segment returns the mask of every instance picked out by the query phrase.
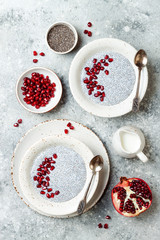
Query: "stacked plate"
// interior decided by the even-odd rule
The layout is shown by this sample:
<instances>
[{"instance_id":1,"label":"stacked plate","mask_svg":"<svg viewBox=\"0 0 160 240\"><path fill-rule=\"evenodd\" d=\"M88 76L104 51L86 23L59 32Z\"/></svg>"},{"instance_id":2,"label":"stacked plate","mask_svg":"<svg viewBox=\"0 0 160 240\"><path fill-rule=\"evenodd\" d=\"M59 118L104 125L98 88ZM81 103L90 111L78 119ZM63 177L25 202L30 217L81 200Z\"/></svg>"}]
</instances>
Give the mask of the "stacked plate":
<instances>
[{"instance_id":1,"label":"stacked plate","mask_svg":"<svg viewBox=\"0 0 160 240\"><path fill-rule=\"evenodd\" d=\"M77 215L77 208L80 201L83 197L92 173L89 167L89 163L93 156L100 155L104 158L104 165L103 170L95 175L87 199L87 205L85 211L89 210L93 206L94 206L102 195L106 187L109 178L110 166L107 152L99 138L89 129L78 123L66 120L55 120L45 122L38 125L26 133L24 137L20 141L17 146L13 155L12 162L12 178L15 189L23 201L30 207L41 214L53 217L71 217ZM33 180L37 173L37 169L41 165L45 158L52 157L56 152L57 158L55 159L54 170L45 176L45 179L48 175L50 179L50 188L59 191L59 195L54 195L54 198L47 198L46 194L40 194L41 189L36 187L37 182ZM74 126L74 130L69 130L68 134L63 133L69 121Z\"/></svg>"}]
</instances>

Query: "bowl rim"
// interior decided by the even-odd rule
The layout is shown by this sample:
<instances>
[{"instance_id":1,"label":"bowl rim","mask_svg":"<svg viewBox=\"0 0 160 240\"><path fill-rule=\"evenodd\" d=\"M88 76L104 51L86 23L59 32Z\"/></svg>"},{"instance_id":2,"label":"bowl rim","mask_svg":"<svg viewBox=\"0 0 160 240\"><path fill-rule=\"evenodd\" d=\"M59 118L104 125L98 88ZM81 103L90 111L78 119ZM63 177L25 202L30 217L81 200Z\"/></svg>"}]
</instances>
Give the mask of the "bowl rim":
<instances>
[{"instance_id":1,"label":"bowl rim","mask_svg":"<svg viewBox=\"0 0 160 240\"><path fill-rule=\"evenodd\" d=\"M32 67L34 68L30 68L22 73L18 79L16 83L16 96L18 101L21 105L24 108L30 112L34 113L41 114L48 112L49 112L55 108L59 103L62 97L63 88L62 85L61 81L57 74L52 70L48 68L42 67ZM30 71L35 71L35 69L46 70L55 74L59 81L60 85L60 95L59 100L56 105L48 110L41 112L37 112L35 108L35 110L32 110L26 107L20 99L19 96L18 89L18 85L22 77Z\"/></svg>"},{"instance_id":2,"label":"bowl rim","mask_svg":"<svg viewBox=\"0 0 160 240\"><path fill-rule=\"evenodd\" d=\"M78 35L77 31L73 25L65 21L57 21L55 22L51 25L47 31L45 38L48 46L54 53L61 55L66 54L70 52L74 49L77 44L78 40ZM67 51L65 52L58 52L56 51L52 48L50 46L47 39L48 39L48 35L51 29L55 26L57 25L64 25L69 27L72 31L74 33L75 39L74 45Z\"/></svg>"}]
</instances>

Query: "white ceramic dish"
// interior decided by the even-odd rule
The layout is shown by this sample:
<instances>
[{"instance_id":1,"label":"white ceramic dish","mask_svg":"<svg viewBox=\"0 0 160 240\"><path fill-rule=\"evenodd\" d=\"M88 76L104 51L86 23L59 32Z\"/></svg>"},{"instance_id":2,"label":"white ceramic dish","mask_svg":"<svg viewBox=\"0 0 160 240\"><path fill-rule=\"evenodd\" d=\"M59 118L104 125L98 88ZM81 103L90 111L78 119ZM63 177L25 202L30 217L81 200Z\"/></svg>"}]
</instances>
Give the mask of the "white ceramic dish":
<instances>
[{"instance_id":1,"label":"white ceramic dish","mask_svg":"<svg viewBox=\"0 0 160 240\"><path fill-rule=\"evenodd\" d=\"M132 109L132 101L135 96L137 83L138 79L138 70L134 63L134 58L137 50L129 44L121 40L109 38L105 38L103 39L99 39L92 42L83 47L76 55L73 60L70 68L69 75L69 80L70 88L74 98L81 107L85 110L95 115L102 117L115 117L123 115L131 111ZM84 65L88 59L97 53L102 52L102 51L111 52L116 52L122 55L129 60L132 65L135 72L136 78L135 84L133 90L128 98L118 104L110 106L106 106L95 103L89 100L88 96L84 94L81 85L81 72ZM140 87L139 96L141 102L145 94L147 88L148 82L148 74L146 66L142 71Z\"/></svg>"},{"instance_id":2,"label":"white ceramic dish","mask_svg":"<svg viewBox=\"0 0 160 240\"><path fill-rule=\"evenodd\" d=\"M62 55L62 54L66 54L70 52L74 49L77 44L78 40L78 35L76 30L74 26L67 22L63 21L64 22L56 22L51 26L50 27L47 32L46 37L46 41L48 46L54 53ZM49 46L48 42L47 38L48 40L48 34L51 29L55 26L57 25L65 25L71 29L74 34L75 38L75 40L74 44L68 51L64 52L58 52L53 49Z\"/></svg>"},{"instance_id":3,"label":"white ceramic dish","mask_svg":"<svg viewBox=\"0 0 160 240\"><path fill-rule=\"evenodd\" d=\"M68 136L73 137L83 143L92 151L93 155L97 155L99 154L103 157L104 161L104 166L99 175L99 180L97 188L92 198L87 204L85 211L87 211L96 204L104 192L108 182L110 170L110 164L107 152L103 144L96 134L86 127L79 123L71 121L60 119L62 120L58 120L48 121L41 123L30 130L22 137L17 145L15 150L13 154L11 165L11 172L13 184L17 192L20 197L29 207L43 215L48 215L44 212L31 205L28 200L24 195L20 186L19 177L18 177L21 160L24 156L28 149L34 144L41 139L44 138L60 134L65 136L64 131L68 122L71 122L76 129L69 132ZM66 215L55 215L49 214L49 216L54 217L59 217L63 218L68 217L72 217L77 215L77 212Z\"/></svg>"},{"instance_id":4,"label":"white ceramic dish","mask_svg":"<svg viewBox=\"0 0 160 240\"><path fill-rule=\"evenodd\" d=\"M23 73L18 80L16 86L16 95L19 102L25 109L31 112L36 113L44 113L50 111L54 108L56 107L60 100L62 95L62 85L60 80L56 74L51 70L46 68L40 67L36 67L28 70ZM31 73L34 73L32 72L37 72L46 76L48 75L52 83L54 82L56 85L55 97L50 99L49 103L44 107L39 107L41 108L37 109L33 106L26 104L27 103L23 101L24 95L22 95L22 91L21 88L23 85L23 81L24 77L31 77Z\"/></svg>"},{"instance_id":5,"label":"white ceramic dish","mask_svg":"<svg viewBox=\"0 0 160 240\"><path fill-rule=\"evenodd\" d=\"M89 167L89 161L93 158L93 154L87 146L76 139L72 137L60 135L55 135L55 136L44 138L39 141L32 146L26 153L24 157L21 161L19 172L19 180L21 189L24 195L30 204L31 205L47 215L59 216L64 215L68 215L77 211L77 207L85 192L89 181L92 175L92 173ZM70 200L69 201L57 202L50 201L49 199L43 197L40 193L36 191L35 187L33 185L30 174L35 159L38 154L46 149L50 147L55 147L57 146L64 146L72 149L81 156L85 164L86 172L86 179L85 184L82 189L77 196ZM100 173L96 174L89 191L87 199L88 203L93 196L98 184L99 174ZM68 176L65 175L66 181ZM55 161L58 162L58 159ZM56 163L55 166L56 168Z\"/></svg>"}]
</instances>

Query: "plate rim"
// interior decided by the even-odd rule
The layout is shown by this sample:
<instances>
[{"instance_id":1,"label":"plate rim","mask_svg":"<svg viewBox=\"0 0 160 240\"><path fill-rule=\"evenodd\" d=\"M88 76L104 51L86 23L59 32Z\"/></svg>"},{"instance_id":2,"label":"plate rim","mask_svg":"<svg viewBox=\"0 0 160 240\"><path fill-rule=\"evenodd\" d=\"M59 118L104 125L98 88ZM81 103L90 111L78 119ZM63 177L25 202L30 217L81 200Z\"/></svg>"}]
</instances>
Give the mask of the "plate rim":
<instances>
[{"instance_id":1,"label":"plate rim","mask_svg":"<svg viewBox=\"0 0 160 240\"><path fill-rule=\"evenodd\" d=\"M117 104L110 106L97 104L91 101L87 96L82 90L80 86L80 88L81 90L77 90L79 85L76 86L75 75L74 70L76 65L77 67L79 63L79 61L83 62L85 59L85 55L87 55L85 52L88 51L88 55L92 50L93 52L96 45L96 49L97 48L96 44L98 43L104 46L104 43L108 42L109 45L112 40L113 44L114 45L118 45L119 42L122 46L123 44L126 49L129 48L134 52L134 55L137 51L132 45L122 40L114 38L100 38L88 43L79 50L73 59L70 66L69 75L69 83L71 92L76 102L86 111L94 115L101 117L108 117L106 118L118 117L126 114L132 111L132 103L131 99L129 99L134 93L136 89L136 83L138 79L138 69L131 63L134 70L135 71L136 79L133 89L129 96L124 100ZM144 73L145 74L143 84L140 85L140 102L144 97L147 89L148 83L148 72L147 67L146 67L142 69L142 73ZM96 110L96 107L100 109ZM130 61L126 56L123 57L125 57ZM90 105L88 109L88 104ZM119 51L116 52L120 53ZM131 57L131 52L130 55ZM94 110L93 108L94 105Z\"/></svg>"},{"instance_id":2,"label":"plate rim","mask_svg":"<svg viewBox=\"0 0 160 240\"><path fill-rule=\"evenodd\" d=\"M15 183L14 184L13 173L14 157L18 148L20 144L27 135L36 128L40 126L44 126L42 125L45 124L56 121L70 121L79 125L85 129L90 131L93 135L94 134L97 139L101 144L105 152L107 161L107 176L106 180L105 185L102 190L102 192L96 199L93 204L90 205L89 204L90 202L87 204L90 206L86 206L84 213L88 211L97 204L97 203L101 198L104 193L109 181L110 173L110 161L108 153L106 148L98 135L92 130L83 124L73 120L66 119L62 119L58 118L59 119L50 120L46 120L35 125L31 128L21 137L17 143L12 155L11 162L11 179L15 190L22 201L32 210L38 212L39 214L54 218L68 218L78 216L78 214L66 215L58 216L48 215L37 210L38 209L34 209L28 204L27 204L23 198L18 191L18 190Z\"/></svg>"}]
</instances>

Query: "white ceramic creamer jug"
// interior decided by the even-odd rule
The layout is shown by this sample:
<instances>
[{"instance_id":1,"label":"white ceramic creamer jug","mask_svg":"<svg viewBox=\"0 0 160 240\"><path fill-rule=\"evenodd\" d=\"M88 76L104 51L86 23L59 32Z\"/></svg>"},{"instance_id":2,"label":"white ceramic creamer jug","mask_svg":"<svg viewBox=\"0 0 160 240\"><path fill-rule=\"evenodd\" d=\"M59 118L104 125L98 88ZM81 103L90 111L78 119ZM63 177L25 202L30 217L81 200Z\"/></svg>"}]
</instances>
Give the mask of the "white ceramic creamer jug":
<instances>
[{"instance_id":1,"label":"white ceramic creamer jug","mask_svg":"<svg viewBox=\"0 0 160 240\"><path fill-rule=\"evenodd\" d=\"M116 131L113 137L113 146L116 151L120 156L128 158L133 158L137 156L142 162L147 162L148 160L147 156L142 152L144 148L145 144L145 139L143 134L141 130L135 127L129 126L126 126L122 127Z\"/></svg>"}]
</instances>

